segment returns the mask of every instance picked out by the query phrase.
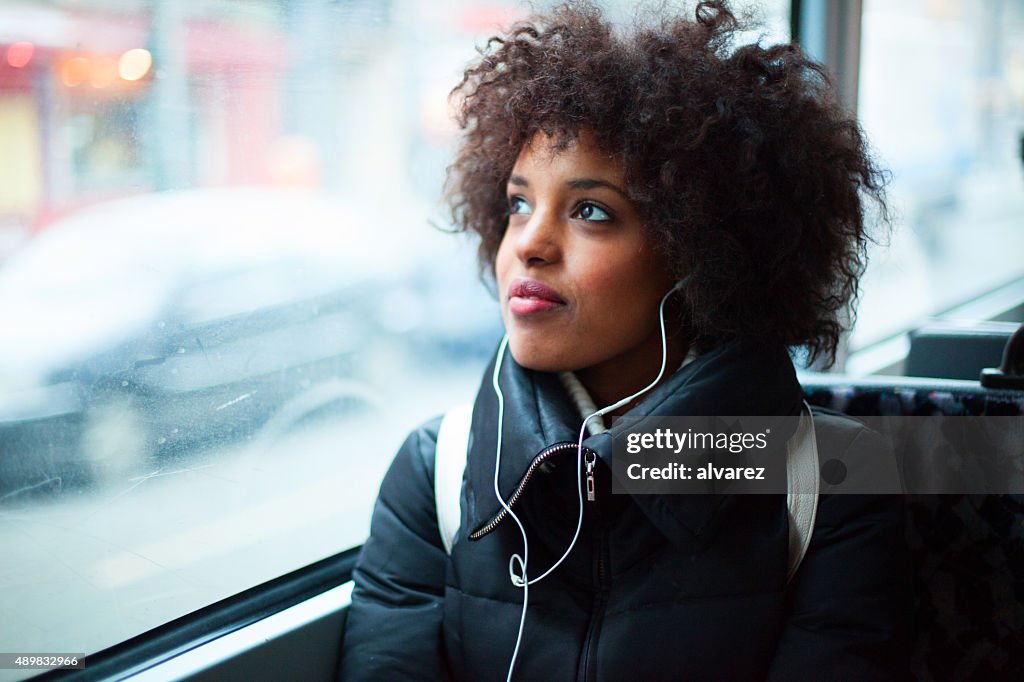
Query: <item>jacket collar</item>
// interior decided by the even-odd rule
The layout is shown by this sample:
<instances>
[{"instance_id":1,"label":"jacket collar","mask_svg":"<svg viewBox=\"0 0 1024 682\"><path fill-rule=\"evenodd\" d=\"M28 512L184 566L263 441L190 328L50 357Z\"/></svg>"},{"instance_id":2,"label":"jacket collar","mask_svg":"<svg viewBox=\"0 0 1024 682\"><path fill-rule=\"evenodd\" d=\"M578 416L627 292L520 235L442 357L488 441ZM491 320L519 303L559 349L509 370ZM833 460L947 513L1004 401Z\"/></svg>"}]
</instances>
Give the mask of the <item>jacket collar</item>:
<instances>
[{"instance_id":1,"label":"jacket collar","mask_svg":"<svg viewBox=\"0 0 1024 682\"><path fill-rule=\"evenodd\" d=\"M798 415L802 391L785 347L748 339L724 343L683 367L644 398L627 416ZM548 446L561 442L576 442L582 420L555 374L529 370L517 365L510 352L504 355L499 382L504 398L500 476L500 489L505 500L511 495L533 458ZM488 521L500 508L493 491L493 484L499 403L491 382L495 360L491 360L474 405L467 475L469 485L467 519L471 531ZM638 495L633 498L651 521L670 538L681 542L700 541L713 530L712 520L723 501L720 495ZM610 461L612 439L623 426L615 423L609 431L584 439L584 444L606 461Z\"/></svg>"}]
</instances>

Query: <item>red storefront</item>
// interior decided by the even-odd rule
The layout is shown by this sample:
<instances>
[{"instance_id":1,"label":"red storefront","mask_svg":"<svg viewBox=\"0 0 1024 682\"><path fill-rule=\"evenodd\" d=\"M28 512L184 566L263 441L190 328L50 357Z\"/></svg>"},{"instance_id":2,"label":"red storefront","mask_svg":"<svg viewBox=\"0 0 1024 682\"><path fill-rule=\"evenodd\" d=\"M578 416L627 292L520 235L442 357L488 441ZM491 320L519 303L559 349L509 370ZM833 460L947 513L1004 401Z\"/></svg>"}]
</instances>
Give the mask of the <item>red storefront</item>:
<instances>
[{"instance_id":1,"label":"red storefront","mask_svg":"<svg viewBox=\"0 0 1024 682\"><path fill-rule=\"evenodd\" d=\"M175 187L265 183L274 180L274 143L281 135L282 80L287 63L288 41L271 22L227 20L186 14L185 3L163 3L164 10L145 11L150 5L140 2L140 11L133 13L28 6L0 7L0 231L43 227L56 216L102 199Z\"/></svg>"}]
</instances>

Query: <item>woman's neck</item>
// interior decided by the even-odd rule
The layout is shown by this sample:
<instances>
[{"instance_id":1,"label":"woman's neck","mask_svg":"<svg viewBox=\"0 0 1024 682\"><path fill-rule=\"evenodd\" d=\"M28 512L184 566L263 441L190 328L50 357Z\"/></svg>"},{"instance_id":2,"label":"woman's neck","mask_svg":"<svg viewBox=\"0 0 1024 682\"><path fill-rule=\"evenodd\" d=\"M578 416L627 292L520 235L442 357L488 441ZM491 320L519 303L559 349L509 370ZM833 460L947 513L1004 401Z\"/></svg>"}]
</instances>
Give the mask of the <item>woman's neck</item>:
<instances>
[{"instance_id":1,"label":"woman's neck","mask_svg":"<svg viewBox=\"0 0 1024 682\"><path fill-rule=\"evenodd\" d=\"M599 409L612 404L647 387L657 377L662 361L661 339L660 334L650 343L645 343L634 352L625 356L619 356L612 362L578 370L576 375ZM662 383L676 371L686 357L688 347L678 339L668 338L665 369L658 383ZM629 403L610 413L611 416L618 416L625 413L645 396L641 395Z\"/></svg>"}]
</instances>

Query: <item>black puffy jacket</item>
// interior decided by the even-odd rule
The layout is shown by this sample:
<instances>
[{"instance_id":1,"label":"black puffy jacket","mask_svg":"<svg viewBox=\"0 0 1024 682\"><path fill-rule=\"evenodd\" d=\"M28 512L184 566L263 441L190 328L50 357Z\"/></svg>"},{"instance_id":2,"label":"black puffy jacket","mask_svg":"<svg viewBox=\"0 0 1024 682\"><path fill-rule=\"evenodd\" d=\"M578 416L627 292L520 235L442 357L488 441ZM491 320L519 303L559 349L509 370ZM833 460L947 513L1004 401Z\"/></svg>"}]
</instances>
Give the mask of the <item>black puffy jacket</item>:
<instances>
[{"instance_id":1,"label":"black puffy jacket","mask_svg":"<svg viewBox=\"0 0 1024 682\"><path fill-rule=\"evenodd\" d=\"M529 588L529 606L514 678L525 680L877 680L906 678L910 566L903 531L903 500L900 496L821 495L812 543L794 580L787 585L787 515L784 495L611 495L610 437L603 433L584 442L600 455L595 502L587 502L581 535L573 552L551 576ZM488 372L474 406L471 444L462 494L462 522L449 558L439 536L433 492L433 463L438 420L410 434L383 482L368 538L354 573L355 586L343 644L341 675L343 680L504 680L516 638L524 595L509 578L509 556L523 551L518 528L507 518L477 541L467 535L487 526L501 510L492 490L497 406ZM676 373L643 400L633 412L660 415L796 415L802 394L786 350L736 341L709 352ZM505 410L500 481L507 500L535 456L553 443L575 442L580 419L555 376L521 369L509 355L501 368ZM536 576L559 558L575 531L578 513L576 448L568 448L531 477L515 507L528 532L530 576ZM874 433L855 425L840 431L838 446L853 456L886 447Z\"/></svg>"}]
</instances>

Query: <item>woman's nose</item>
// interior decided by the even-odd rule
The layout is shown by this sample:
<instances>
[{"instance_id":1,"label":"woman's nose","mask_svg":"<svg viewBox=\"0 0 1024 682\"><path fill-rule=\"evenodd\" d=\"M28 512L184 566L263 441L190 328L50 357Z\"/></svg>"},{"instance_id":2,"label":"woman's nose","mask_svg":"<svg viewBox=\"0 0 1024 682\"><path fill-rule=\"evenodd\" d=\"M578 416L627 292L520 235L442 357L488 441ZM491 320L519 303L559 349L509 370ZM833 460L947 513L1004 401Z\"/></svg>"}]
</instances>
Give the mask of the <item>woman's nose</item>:
<instances>
[{"instance_id":1,"label":"woman's nose","mask_svg":"<svg viewBox=\"0 0 1024 682\"><path fill-rule=\"evenodd\" d=\"M548 211L542 210L536 210L531 216L517 238L516 245L516 252L519 259L524 263L540 264L557 262L561 253L561 230L556 217Z\"/></svg>"}]
</instances>

